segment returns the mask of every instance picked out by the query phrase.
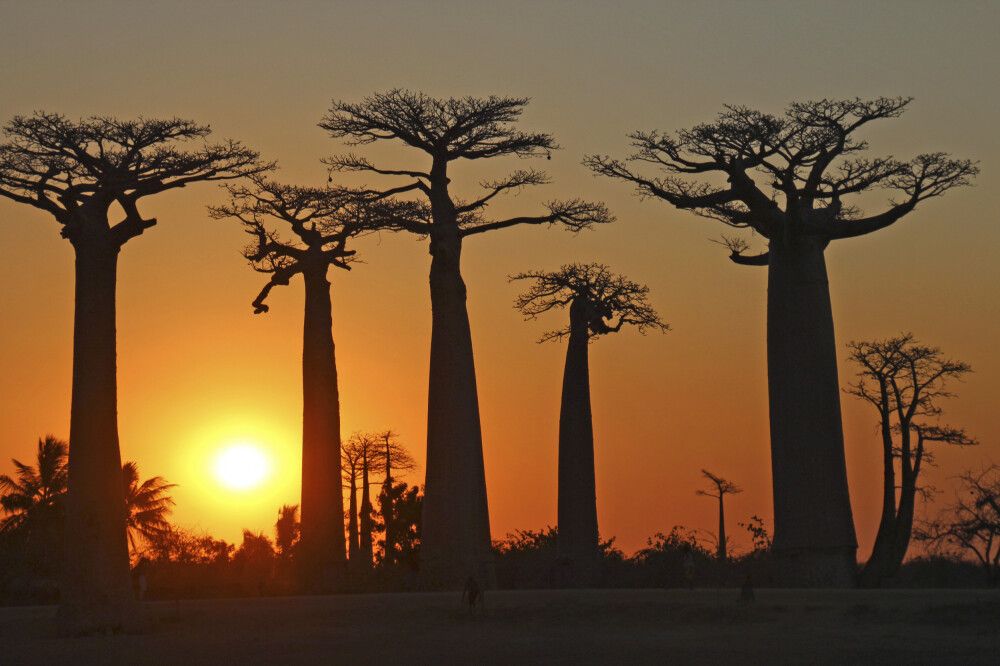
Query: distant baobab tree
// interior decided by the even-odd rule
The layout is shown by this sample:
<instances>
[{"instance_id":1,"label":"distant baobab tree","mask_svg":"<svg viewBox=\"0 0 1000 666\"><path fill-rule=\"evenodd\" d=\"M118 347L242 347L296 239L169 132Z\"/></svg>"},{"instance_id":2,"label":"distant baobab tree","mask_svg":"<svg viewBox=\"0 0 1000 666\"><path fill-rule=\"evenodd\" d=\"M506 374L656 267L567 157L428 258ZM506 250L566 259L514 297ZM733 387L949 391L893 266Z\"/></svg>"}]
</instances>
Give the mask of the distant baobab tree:
<instances>
[{"instance_id":1,"label":"distant baobab tree","mask_svg":"<svg viewBox=\"0 0 1000 666\"><path fill-rule=\"evenodd\" d=\"M890 157L861 157L869 145L856 134L874 120L899 117L911 100L907 97L796 102L780 117L741 106L727 106L715 121L671 134L637 131L630 136L635 151L626 161L591 155L585 161L596 173L633 183L641 194L736 228L748 229L767 240L767 251L747 256L748 242L745 238L723 239L735 264L768 267L767 350L775 524L774 551L783 560L782 573L784 585L854 585L856 541L846 478L833 320L824 254L830 242L865 235L893 225L924 201L969 183L979 170L973 162L938 153L921 154L906 163ZM898 193L883 212L868 216L844 200L878 188ZM666 174L658 177L642 176L634 166L649 163Z\"/></svg>"},{"instance_id":2,"label":"distant baobab tree","mask_svg":"<svg viewBox=\"0 0 1000 666\"><path fill-rule=\"evenodd\" d=\"M530 281L529 288L516 299L515 306L526 318L532 319L553 309L569 307L569 322L567 326L544 334L540 342L568 338L559 423L557 549L560 561L568 565L569 583L575 586L593 585L598 571L600 552L596 500L593 429L590 399L589 343L599 337L633 326L643 333L648 330L669 330L647 300L648 288L613 273L603 264L569 264L553 272L532 271L514 275L509 279Z\"/></svg>"},{"instance_id":3,"label":"distant baobab tree","mask_svg":"<svg viewBox=\"0 0 1000 666\"><path fill-rule=\"evenodd\" d=\"M717 544L717 558L721 561L726 560L728 555L725 525L724 496L728 494L737 494L742 492L742 488L732 482L714 474L708 470L702 469L702 475L712 483L712 488L708 490L698 489L695 494L718 499L719 521Z\"/></svg>"},{"instance_id":4,"label":"distant baobab tree","mask_svg":"<svg viewBox=\"0 0 1000 666\"><path fill-rule=\"evenodd\" d=\"M331 266L348 270L356 252L346 246L351 239L388 226L393 203L367 200L355 190L333 187L306 187L281 184L255 174L248 185L228 185L229 203L209 209L215 219L231 218L239 221L252 240L243 253L254 270L271 276L252 304L255 314L269 311L266 299L274 286L287 285L296 275L301 275L305 290L302 363L303 409L301 527L298 555L302 583L311 590L331 590L342 580L345 558L341 472L340 409L328 271ZM272 227L276 223L291 230L291 239L284 238Z\"/></svg>"},{"instance_id":5,"label":"distant baobab tree","mask_svg":"<svg viewBox=\"0 0 1000 666\"><path fill-rule=\"evenodd\" d=\"M407 183L376 192L383 197L415 195L429 203L429 220L405 225L404 230L430 239L432 326L428 407L427 461L420 571L424 586L461 589L471 574L489 582L494 578L475 369L466 300L466 287L459 268L464 239L513 226L558 224L573 231L613 220L603 204L579 200L549 201L542 214L489 220L483 213L496 196L549 182L543 171L517 170L505 177L481 182L484 193L470 201L459 200L451 190L450 165L461 160L475 161L510 156L523 158L546 156L557 146L550 134L522 132L514 128L528 100L524 98L491 96L439 99L399 89L374 94L356 103L335 101L320 125L335 138L344 138L354 145L393 140L424 153L429 163L426 169L389 168L377 166L364 157L348 154L327 160L331 170L407 178Z\"/></svg>"},{"instance_id":6,"label":"distant baobab tree","mask_svg":"<svg viewBox=\"0 0 1000 666\"><path fill-rule=\"evenodd\" d=\"M921 489L919 478L923 465L933 463L933 452L925 447L934 442L968 447L977 443L964 429L940 424L937 420L943 413L938 401L954 396L945 386L951 381L960 380L972 370L970 364L945 357L939 348L922 345L909 333L883 340L854 342L849 343L850 357L859 367L856 381L846 391L871 404L879 414L883 469L883 496L881 517L872 552L860 575L861 585L874 587L897 573L908 549L913 527L916 498Z\"/></svg>"},{"instance_id":7,"label":"distant baobab tree","mask_svg":"<svg viewBox=\"0 0 1000 666\"><path fill-rule=\"evenodd\" d=\"M0 196L37 208L53 216L75 251L75 304L69 474L65 546L67 554L60 596L59 619L65 632L78 633L119 628L137 618L130 581L117 420L115 298L118 255L124 244L156 224L156 219L142 217L137 205L142 198L203 181L233 180L269 169L253 151L233 141L213 145L205 142L210 128L187 120L119 120L106 116L73 121L57 114L39 112L31 116L16 116L3 127L4 143L0 144Z\"/></svg>"},{"instance_id":8,"label":"distant baobab tree","mask_svg":"<svg viewBox=\"0 0 1000 666\"><path fill-rule=\"evenodd\" d=\"M385 564L393 564L397 553L397 545L400 539L394 519L395 513L393 505L394 501L394 473L410 471L416 468L416 462L399 440L398 434L388 428L377 435L380 445L380 457L384 465L384 475L379 496L379 513L381 517L384 531L384 556L383 560Z\"/></svg>"}]
</instances>

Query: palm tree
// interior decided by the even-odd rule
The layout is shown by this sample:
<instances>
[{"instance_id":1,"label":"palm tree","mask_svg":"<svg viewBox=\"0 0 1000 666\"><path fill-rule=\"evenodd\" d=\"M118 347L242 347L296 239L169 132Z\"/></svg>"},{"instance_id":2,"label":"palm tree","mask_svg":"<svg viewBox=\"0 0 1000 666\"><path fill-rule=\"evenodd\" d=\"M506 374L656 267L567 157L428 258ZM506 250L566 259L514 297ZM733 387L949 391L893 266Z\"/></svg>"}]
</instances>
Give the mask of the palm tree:
<instances>
[{"instance_id":1,"label":"palm tree","mask_svg":"<svg viewBox=\"0 0 1000 666\"><path fill-rule=\"evenodd\" d=\"M140 483L139 471L136 462L128 461L122 465L122 474L125 493L127 535L130 548L134 555L138 550L138 545L144 541L148 541L169 531L170 527L167 517L171 512L174 501L167 492L177 484L168 483L162 476L151 477Z\"/></svg>"},{"instance_id":2,"label":"palm tree","mask_svg":"<svg viewBox=\"0 0 1000 666\"><path fill-rule=\"evenodd\" d=\"M50 434L38 440L35 467L13 459L13 464L17 470L16 479L6 475L0 475L0 505L6 515L0 522L0 531L5 532L26 528L30 530L44 516L50 516L61 508L61 503L67 492L68 478L68 444Z\"/></svg>"}]
</instances>

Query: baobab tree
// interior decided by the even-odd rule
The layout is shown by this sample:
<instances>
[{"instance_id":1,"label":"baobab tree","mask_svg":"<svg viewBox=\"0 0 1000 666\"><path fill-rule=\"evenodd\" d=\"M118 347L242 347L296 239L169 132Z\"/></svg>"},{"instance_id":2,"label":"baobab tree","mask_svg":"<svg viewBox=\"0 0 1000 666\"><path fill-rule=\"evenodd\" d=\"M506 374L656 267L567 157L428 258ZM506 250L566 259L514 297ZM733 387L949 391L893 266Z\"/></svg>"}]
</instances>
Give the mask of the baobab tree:
<instances>
[{"instance_id":1,"label":"baobab tree","mask_svg":"<svg viewBox=\"0 0 1000 666\"><path fill-rule=\"evenodd\" d=\"M228 185L229 203L209 209L215 219L230 218L239 221L252 240L243 253L253 269L270 277L252 304L255 314L268 312L267 297L275 286L288 285L293 277L301 275L305 290L302 359L303 413L301 510L301 530L298 556L302 581L309 589L328 590L335 587L343 573L345 558L341 480L340 406L332 322L329 267L350 270L356 252L346 246L351 239L391 225L391 211L401 211L404 206L385 201L370 201L353 189L333 187L316 188L284 185L255 174L248 184ZM291 230L290 240L273 229L274 222Z\"/></svg>"},{"instance_id":2,"label":"baobab tree","mask_svg":"<svg viewBox=\"0 0 1000 666\"><path fill-rule=\"evenodd\" d=\"M737 494L742 492L742 488L732 482L714 474L708 470L702 469L702 475L711 482L712 488L708 490L700 489L695 492L698 495L716 498L718 502L719 520L717 543L717 558L721 561L725 561L728 555L725 525L724 496L728 494Z\"/></svg>"},{"instance_id":3,"label":"baobab tree","mask_svg":"<svg viewBox=\"0 0 1000 666\"><path fill-rule=\"evenodd\" d=\"M330 169L406 179L404 184L376 191L380 197L416 196L429 205L429 220L409 222L404 230L430 239L432 326L428 403L427 461L420 573L425 587L462 587L471 574L490 584L493 573L481 431L472 343L466 300L467 294L460 267L464 239L502 229L525 225L558 225L575 231L613 219L603 204L574 200L548 202L542 214L490 220L484 212L497 196L550 182L543 172L524 168L499 179L480 182L484 191L469 201L458 199L451 189L450 166L461 160L475 161L510 156L523 158L549 156L557 146L549 134L519 131L515 126L528 100L524 98L491 96L439 99L399 89L372 95L357 103L335 101L320 125L333 136L357 145L391 140L422 152L429 163L426 169L383 168L353 153L328 159Z\"/></svg>"},{"instance_id":4,"label":"baobab tree","mask_svg":"<svg viewBox=\"0 0 1000 666\"><path fill-rule=\"evenodd\" d=\"M137 206L142 198L199 182L237 179L268 169L255 152L234 141L211 145L205 142L210 128L187 120L120 120L108 117L95 117L74 121L60 115L40 112L30 116L16 116L3 127L4 142L0 146L0 196L41 210L53 216L75 251L75 299L68 497L66 508L66 553L59 614L64 631L76 633L119 628L136 617L129 575L124 502L117 422L116 348L116 283L118 255L125 244L156 224L156 219L143 217Z\"/></svg>"},{"instance_id":5,"label":"baobab tree","mask_svg":"<svg viewBox=\"0 0 1000 666\"><path fill-rule=\"evenodd\" d=\"M378 439L380 443L380 457L384 465L384 475L379 496L379 513L381 517L384 531L384 563L392 564L397 553L396 545L399 539L394 521L395 512L393 505L395 495L393 491L395 479L393 473L412 471L416 466L415 461L399 440L398 434L388 429L378 434Z\"/></svg>"},{"instance_id":6,"label":"baobab tree","mask_svg":"<svg viewBox=\"0 0 1000 666\"><path fill-rule=\"evenodd\" d=\"M872 552L860 575L860 584L873 587L896 574L905 556L912 534L916 499L922 488L918 479L924 465L933 463L933 452L926 447L930 444L948 444L956 446L969 446L977 443L963 429L941 424L938 420L943 412L938 401L954 396L946 387L949 382L959 380L972 370L970 364L945 357L939 348L922 345L909 333L883 340L854 342L849 343L850 359L859 366L856 382L850 385L847 392L871 404L879 415L883 468L883 496L881 517Z\"/></svg>"},{"instance_id":7,"label":"baobab tree","mask_svg":"<svg viewBox=\"0 0 1000 666\"><path fill-rule=\"evenodd\" d=\"M641 195L661 199L676 207L761 236L767 241L767 251L749 256L747 238L723 238L733 263L768 267L767 355L775 525L774 553L783 560L784 584L847 586L854 584L856 540L846 478L833 319L824 254L831 242L862 236L892 226L923 202L970 182L979 170L973 162L939 153L921 154L907 162L888 157L862 157L869 144L856 135L872 121L900 116L910 101L909 97L796 102L778 117L741 106L726 106L715 121L673 133L635 132L630 136L635 152L626 160L590 155L585 161L596 173L634 183ZM879 187L897 193L884 210L869 216L846 200ZM635 167L646 163L662 170L659 176L643 176Z\"/></svg>"},{"instance_id":8,"label":"baobab tree","mask_svg":"<svg viewBox=\"0 0 1000 666\"><path fill-rule=\"evenodd\" d=\"M599 536L597 519L593 431L590 396L589 345L591 341L631 326L644 333L648 330L668 331L647 299L648 288L613 273L603 264L569 264L554 272L532 271L511 276L511 281L530 280L529 288L516 299L515 306L528 320L558 308L569 308L568 326L545 333L538 342L567 339L567 346L559 423L557 536L557 550L560 561L567 567L568 583L575 586L587 586L595 582L600 560Z\"/></svg>"},{"instance_id":9,"label":"baobab tree","mask_svg":"<svg viewBox=\"0 0 1000 666\"><path fill-rule=\"evenodd\" d=\"M358 523L358 485L361 479L361 473L363 457L363 450L366 445L357 433L344 442L341 450L343 484L349 491L347 518L348 554L348 561L353 569L360 561L360 529Z\"/></svg>"}]
</instances>

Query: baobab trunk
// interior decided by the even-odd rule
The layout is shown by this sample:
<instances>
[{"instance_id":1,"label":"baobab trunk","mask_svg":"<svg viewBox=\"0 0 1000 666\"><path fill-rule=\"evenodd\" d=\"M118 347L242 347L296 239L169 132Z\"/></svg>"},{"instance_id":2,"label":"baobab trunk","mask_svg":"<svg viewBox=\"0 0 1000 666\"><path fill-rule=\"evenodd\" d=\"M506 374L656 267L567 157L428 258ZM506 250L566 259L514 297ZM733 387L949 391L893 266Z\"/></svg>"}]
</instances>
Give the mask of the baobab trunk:
<instances>
[{"instance_id":1,"label":"baobab trunk","mask_svg":"<svg viewBox=\"0 0 1000 666\"><path fill-rule=\"evenodd\" d=\"M721 562L727 559L727 542L725 530L724 495L720 490L719 503L719 525L718 532L717 557Z\"/></svg>"},{"instance_id":2,"label":"baobab trunk","mask_svg":"<svg viewBox=\"0 0 1000 666\"><path fill-rule=\"evenodd\" d=\"M116 274L119 246L102 234L87 233L82 229L80 235L72 240L76 255L75 270L75 305L69 461L69 489L66 504L63 575L59 618L63 631L72 634L125 628L137 622L137 608L131 587L126 532L125 504L117 424L116 349Z\"/></svg>"},{"instance_id":3,"label":"baobab trunk","mask_svg":"<svg viewBox=\"0 0 1000 666\"><path fill-rule=\"evenodd\" d=\"M887 562L892 559L891 554L895 537L896 515L896 495L894 465L891 436L888 427L888 416L883 413L883 438L889 437L888 443L883 449L883 503L879 525L871 555L859 574L859 584L864 587L878 587L882 579L887 576Z\"/></svg>"},{"instance_id":4,"label":"baobab trunk","mask_svg":"<svg viewBox=\"0 0 1000 666\"><path fill-rule=\"evenodd\" d=\"M590 586L596 582L599 564L593 431L589 384L589 333L584 301L577 299L570 306L570 330L564 374L559 427L557 535L557 550L560 564L566 576L565 584L578 587Z\"/></svg>"},{"instance_id":5,"label":"baobab trunk","mask_svg":"<svg viewBox=\"0 0 1000 666\"><path fill-rule=\"evenodd\" d=\"M494 582L480 420L472 342L466 303L466 288L460 272L461 240L456 225L437 226L432 233L430 283L432 310L432 327L429 386L426 478L422 522L420 574L425 587L460 589L470 576L476 576L481 585L492 586Z\"/></svg>"},{"instance_id":6,"label":"baobab trunk","mask_svg":"<svg viewBox=\"0 0 1000 666\"><path fill-rule=\"evenodd\" d=\"M349 560L352 566L356 566L360 557L360 545L359 536L357 488L356 481L353 477L350 482L349 497L349 516L348 520L349 556Z\"/></svg>"},{"instance_id":7,"label":"baobab trunk","mask_svg":"<svg viewBox=\"0 0 1000 666\"><path fill-rule=\"evenodd\" d=\"M824 255L825 242L813 237L779 238L771 239L768 268L767 349L775 528L774 547L785 585L846 587L854 585L856 543L846 474L833 320Z\"/></svg>"},{"instance_id":8,"label":"baobab trunk","mask_svg":"<svg viewBox=\"0 0 1000 666\"><path fill-rule=\"evenodd\" d=\"M373 539L372 506L370 499L369 463L366 452L363 457L362 466L362 492L360 510L360 561L362 569L370 569L373 561Z\"/></svg>"},{"instance_id":9,"label":"baobab trunk","mask_svg":"<svg viewBox=\"0 0 1000 666\"><path fill-rule=\"evenodd\" d=\"M385 479L382 486L382 492L380 506L384 529L384 562L389 565L393 564L395 559L395 528L393 520L392 488L393 484L391 462L391 452L387 435L385 453Z\"/></svg>"},{"instance_id":10,"label":"baobab trunk","mask_svg":"<svg viewBox=\"0 0 1000 666\"><path fill-rule=\"evenodd\" d=\"M332 327L330 287L324 266L303 272L306 291L303 344L303 440L300 549L304 584L310 590L325 591L333 589L342 581L345 558L341 464L339 398Z\"/></svg>"}]
</instances>

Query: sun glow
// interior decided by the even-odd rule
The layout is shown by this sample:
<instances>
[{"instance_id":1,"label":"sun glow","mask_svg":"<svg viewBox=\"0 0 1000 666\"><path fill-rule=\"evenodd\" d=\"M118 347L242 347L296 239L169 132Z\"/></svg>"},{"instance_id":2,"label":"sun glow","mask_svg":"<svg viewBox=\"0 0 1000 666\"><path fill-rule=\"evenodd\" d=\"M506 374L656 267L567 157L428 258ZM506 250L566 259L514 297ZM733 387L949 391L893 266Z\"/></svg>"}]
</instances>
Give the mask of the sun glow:
<instances>
[{"instance_id":1,"label":"sun glow","mask_svg":"<svg viewBox=\"0 0 1000 666\"><path fill-rule=\"evenodd\" d=\"M257 488L267 479L271 472L271 462L263 450L256 445L245 443L228 445L216 455L214 463L214 473L217 480L221 485L229 489L243 491Z\"/></svg>"}]
</instances>

